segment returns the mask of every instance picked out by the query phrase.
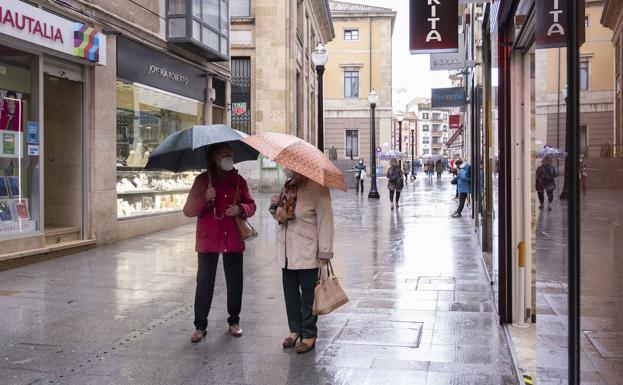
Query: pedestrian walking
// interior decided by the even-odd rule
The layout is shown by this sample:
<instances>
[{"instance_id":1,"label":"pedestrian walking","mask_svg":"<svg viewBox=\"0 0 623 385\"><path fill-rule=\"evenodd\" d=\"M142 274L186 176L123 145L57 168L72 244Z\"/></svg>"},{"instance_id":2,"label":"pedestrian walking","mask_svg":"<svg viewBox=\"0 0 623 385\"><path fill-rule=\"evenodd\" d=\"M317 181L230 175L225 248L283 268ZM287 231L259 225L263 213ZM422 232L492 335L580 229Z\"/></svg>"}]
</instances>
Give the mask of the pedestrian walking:
<instances>
[{"instance_id":1,"label":"pedestrian walking","mask_svg":"<svg viewBox=\"0 0 623 385\"><path fill-rule=\"evenodd\" d=\"M391 205L392 210L399 205L399 201L402 190L404 186L404 177L398 161L395 157L390 160L390 167L387 172L389 194ZM394 204L394 195L395 197L395 207Z\"/></svg>"},{"instance_id":2,"label":"pedestrian walking","mask_svg":"<svg viewBox=\"0 0 623 385\"><path fill-rule=\"evenodd\" d=\"M437 174L437 179L440 180L442 176L442 174L444 170L444 166L442 160L437 160L435 163L435 170Z\"/></svg>"},{"instance_id":3,"label":"pedestrian walking","mask_svg":"<svg viewBox=\"0 0 623 385\"><path fill-rule=\"evenodd\" d=\"M554 191L556 187L555 179L557 175L557 172L555 168L552 164L552 159L549 157L544 157L541 166L538 167L536 171L536 189L540 204L538 209L543 209L544 207L545 193L547 193L548 201L548 211L552 210L551 206L554 196Z\"/></svg>"},{"instance_id":4,"label":"pedestrian walking","mask_svg":"<svg viewBox=\"0 0 623 385\"><path fill-rule=\"evenodd\" d=\"M356 179L356 194L359 194L359 190L361 189L361 194L365 193L364 192L364 180L366 177L366 166L363 158L360 158L358 162L354 167L356 171L355 175Z\"/></svg>"},{"instance_id":5,"label":"pedestrian walking","mask_svg":"<svg viewBox=\"0 0 623 385\"><path fill-rule=\"evenodd\" d=\"M198 266L194 307L195 313L195 330L191 338L191 342L200 342L207 334L208 316L213 298L219 254L223 253L223 264L226 282L229 332L236 337L242 336L243 331L240 325L240 317L243 287L243 254L246 244L242 241L236 222L237 217L248 218L254 215L256 206L245 180L234 167L233 148L225 143L211 149L208 153L208 170L196 177L183 210L184 214L189 217L198 217L196 231L196 251L198 255Z\"/></svg>"},{"instance_id":6,"label":"pedestrian walking","mask_svg":"<svg viewBox=\"0 0 623 385\"><path fill-rule=\"evenodd\" d=\"M423 170L425 174L426 175L430 177L429 172L430 166L428 161L425 161L424 163Z\"/></svg>"},{"instance_id":7,"label":"pedestrian walking","mask_svg":"<svg viewBox=\"0 0 623 385\"><path fill-rule=\"evenodd\" d=\"M408 176L410 172L411 166L411 162L407 160L403 162L403 172L405 181L408 181Z\"/></svg>"},{"instance_id":8,"label":"pedestrian walking","mask_svg":"<svg viewBox=\"0 0 623 385\"><path fill-rule=\"evenodd\" d=\"M279 224L277 248L278 263L282 270L282 281L290 335L282 341L283 348L295 347L298 354L306 353L314 349L317 335L317 316L313 314L314 292L318 277L318 270L322 261L333 258L333 242L334 232L333 213L329 189L302 175L286 168L284 169L287 179L281 194L272 196L270 211ZM297 345L299 338L301 342Z\"/></svg>"},{"instance_id":9,"label":"pedestrian walking","mask_svg":"<svg viewBox=\"0 0 623 385\"><path fill-rule=\"evenodd\" d=\"M452 215L453 218L459 218L462 216L462 212L468 195L471 191L471 165L464 163L459 159L456 163L459 170L457 181L457 184L459 196L459 205L456 211Z\"/></svg>"}]
</instances>

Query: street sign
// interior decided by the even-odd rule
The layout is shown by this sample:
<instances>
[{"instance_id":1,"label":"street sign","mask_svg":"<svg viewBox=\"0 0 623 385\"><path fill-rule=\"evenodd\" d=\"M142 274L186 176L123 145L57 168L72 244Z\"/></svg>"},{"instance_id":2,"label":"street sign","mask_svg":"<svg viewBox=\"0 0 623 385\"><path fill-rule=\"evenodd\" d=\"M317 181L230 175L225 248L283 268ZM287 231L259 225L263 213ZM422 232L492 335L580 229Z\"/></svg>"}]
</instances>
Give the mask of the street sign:
<instances>
[{"instance_id":1,"label":"street sign","mask_svg":"<svg viewBox=\"0 0 623 385\"><path fill-rule=\"evenodd\" d=\"M449 128L452 129L456 129L460 128L461 123L462 119L462 115L450 115L449 118Z\"/></svg>"},{"instance_id":2,"label":"street sign","mask_svg":"<svg viewBox=\"0 0 623 385\"><path fill-rule=\"evenodd\" d=\"M432 108L440 108L461 107L465 105L466 103L465 89L461 87L455 87L451 88L436 88L432 89L432 95L431 100Z\"/></svg>"},{"instance_id":3,"label":"street sign","mask_svg":"<svg viewBox=\"0 0 623 385\"><path fill-rule=\"evenodd\" d=\"M426 1L422 0L411 0L409 13L410 15L410 51L412 54L454 52L458 51L458 4L458 0L430 0Z\"/></svg>"},{"instance_id":4,"label":"street sign","mask_svg":"<svg viewBox=\"0 0 623 385\"><path fill-rule=\"evenodd\" d=\"M231 110L234 115L239 116L240 116L246 113L247 109L247 103L245 102L239 102L235 103L231 103Z\"/></svg>"},{"instance_id":5,"label":"street sign","mask_svg":"<svg viewBox=\"0 0 623 385\"><path fill-rule=\"evenodd\" d=\"M435 53L430 55L430 71L447 70L459 70L465 68L465 52L464 41L461 37L459 40L459 48L457 52L449 53Z\"/></svg>"}]
</instances>

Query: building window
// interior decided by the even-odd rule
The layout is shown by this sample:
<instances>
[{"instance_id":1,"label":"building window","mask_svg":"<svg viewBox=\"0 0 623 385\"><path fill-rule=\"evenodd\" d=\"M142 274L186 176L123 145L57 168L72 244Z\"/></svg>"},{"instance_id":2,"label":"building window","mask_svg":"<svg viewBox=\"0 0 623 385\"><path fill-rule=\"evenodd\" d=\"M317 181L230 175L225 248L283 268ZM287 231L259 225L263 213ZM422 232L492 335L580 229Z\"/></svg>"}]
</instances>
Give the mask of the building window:
<instances>
[{"instance_id":1,"label":"building window","mask_svg":"<svg viewBox=\"0 0 623 385\"><path fill-rule=\"evenodd\" d=\"M438 132L441 131L441 125L439 124L433 124L433 130L434 132Z\"/></svg>"},{"instance_id":2,"label":"building window","mask_svg":"<svg viewBox=\"0 0 623 385\"><path fill-rule=\"evenodd\" d=\"M346 151L345 156L348 157L359 157L358 150L359 145L358 138L358 130L346 130L346 143L345 147Z\"/></svg>"},{"instance_id":3,"label":"building window","mask_svg":"<svg viewBox=\"0 0 623 385\"><path fill-rule=\"evenodd\" d=\"M428 132L429 130L429 125L423 125L423 131Z\"/></svg>"},{"instance_id":4,"label":"building window","mask_svg":"<svg viewBox=\"0 0 623 385\"><path fill-rule=\"evenodd\" d=\"M584 61L580 63L580 89L583 90L588 90L589 88L589 63L586 61Z\"/></svg>"},{"instance_id":5,"label":"building window","mask_svg":"<svg viewBox=\"0 0 623 385\"><path fill-rule=\"evenodd\" d=\"M447 137L443 137L443 142L444 144L447 143L448 139Z\"/></svg>"},{"instance_id":6,"label":"building window","mask_svg":"<svg viewBox=\"0 0 623 385\"><path fill-rule=\"evenodd\" d=\"M430 153L429 149L423 149L423 150L422 154L425 155L429 154Z\"/></svg>"},{"instance_id":7,"label":"building window","mask_svg":"<svg viewBox=\"0 0 623 385\"><path fill-rule=\"evenodd\" d=\"M344 98L359 98L359 71L344 71Z\"/></svg>"},{"instance_id":8,"label":"building window","mask_svg":"<svg viewBox=\"0 0 623 385\"><path fill-rule=\"evenodd\" d=\"M250 0L230 0L230 12L232 17L250 17Z\"/></svg>"},{"instance_id":9,"label":"building window","mask_svg":"<svg viewBox=\"0 0 623 385\"><path fill-rule=\"evenodd\" d=\"M432 116L434 120L441 120L441 116L443 116L439 113L433 113Z\"/></svg>"},{"instance_id":10,"label":"building window","mask_svg":"<svg viewBox=\"0 0 623 385\"><path fill-rule=\"evenodd\" d=\"M166 34L168 42L200 50L209 53L206 58L213 61L229 61L229 2L224 0L167 0L166 5L166 23L167 27Z\"/></svg>"},{"instance_id":11,"label":"building window","mask_svg":"<svg viewBox=\"0 0 623 385\"><path fill-rule=\"evenodd\" d=\"M448 120L448 114L444 113L443 116L443 120Z\"/></svg>"},{"instance_id":12,"label":"building window","mask_svg":"<svg viewBox=\"0 0 623 385\"><path fill-rule=\"evenodd\" d=\"M357 29L348 29L344 31L344 40L359 40L359 30Z\"/></svg>"},{"instance_id":13,"label":"building window","mask_svg":"<svg viewBox=\"0 0 623 385\"><path fill-rule=\"evenodd\" d=\"M447 125L443 125L443 131L446 132L448 131L448 126Z\"/></svg>"},{"instance_id":14,"label":"building window","mask_svg":"<svg viewBox=\"0 0 623 385\"><path fill-rule=\"evenodd\" d=\"M251 62L249 57L236 57L231 59L231 69L232 73L231 88L231 100L232 104L231 113L231 121L232 127L240 131L251 134L251 114L250 107L251 85Z\"/></svg>"},{"instance_id":15,"label":"building window","mask_svg":"<svg viewBox=\"0 0 623 385\"><path fill-rule=\"evenodd\" d=\"M432 152L433 155L437 155L440 154L440 150L438 149L433 149Z\"/></svg>"},{"instance_id":16,"label":"building window","mask_svg":"<svg viewBox=\"0 0 623 385\"><path fill-rule=\"evenodd\" d=\"M430 138L428 137L423 137L423 139L422 143L425 144L430 144Z\"/></svg>"},{"instance_id":17,"label":"building window","mask_svg":"<svg viewBox=\"0 0 623 385\"><path fill-rule=\"evenodd\" d=\"M432 139L432 143L434 144L438 144L440 143L439 141L439 137L433 137Z\"/></svg>"},{"instance_id":18,"label":"building window","mask_svg":"<svg viewBox=\"0 0 623 385\"><path fill-rule=\"evenodd\" d=\"M584 19L585 28L589 28L589 16L585 16Z\"/></svg>"},{"instance_id":19,"label":"building window","mask_svg":"<svg viewBox=\"0 0 623 385\"><path fill-rule=\"evenodd\" d=\"M428 120L429 118L429 113L423 113L422 116L423 119Z\"/></svg>"}]
</instances>

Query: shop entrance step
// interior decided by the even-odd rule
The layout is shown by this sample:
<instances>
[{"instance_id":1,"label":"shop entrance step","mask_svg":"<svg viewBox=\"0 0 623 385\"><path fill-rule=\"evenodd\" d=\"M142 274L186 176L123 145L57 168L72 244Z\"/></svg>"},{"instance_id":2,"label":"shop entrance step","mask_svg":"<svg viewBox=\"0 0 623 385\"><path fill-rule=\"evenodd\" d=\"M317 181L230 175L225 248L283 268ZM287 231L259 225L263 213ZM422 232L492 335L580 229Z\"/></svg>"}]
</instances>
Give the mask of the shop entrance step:
<instances>
[{"instance_id":1,"label":"shop entrance step","mask_svg":"<svg viewBox=\"0 0 623 385\"><path fill-rule=\"evenodd\" d=\"M78 227L64 227L46 226L45 231L45 245L52 245L72 241L77 241L81 239L80 235L81 231Z\"/></svg>"},{"instance_id":2,"label":"shop entrance step","mask_svg":"<svg viewBox=\"0 0 623 385\"><path fill-rule=\"evenodd\" d=\"M41 248L23 251L0 255L0 271L14 268L51 259L92 249L96 247L96 240L70 240L48 245Z\"/></svg>"}]
</instances>

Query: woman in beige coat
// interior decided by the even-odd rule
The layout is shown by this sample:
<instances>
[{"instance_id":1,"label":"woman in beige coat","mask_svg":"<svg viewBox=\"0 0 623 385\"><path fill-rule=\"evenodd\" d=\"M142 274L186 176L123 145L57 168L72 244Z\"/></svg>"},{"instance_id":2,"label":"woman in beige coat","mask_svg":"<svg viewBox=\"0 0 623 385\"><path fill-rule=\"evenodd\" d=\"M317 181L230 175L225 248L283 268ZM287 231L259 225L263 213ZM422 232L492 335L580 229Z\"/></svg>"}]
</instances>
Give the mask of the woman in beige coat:
<instances>
[{"instance_id":1,"label":"woman in beige coat","mask_svg":"<svg viewBox=\"0 0 623 385\"><path fill-rule=\"evenodd\" d=\"M333 214L329 190L304 176L285 169L287 180L281 194L272 197L271 212L280 225L278 232L278 248L277 255L279 265L282 269L282 279L290 334L282 343L284 348L296 347L297 354L306 353L314 349L317 335L317 317L312 313L315 286L321 261L331 259L333 255L333 239L334 233ZM300 338L301 344L296 345Z\"/></svg>"}]
</instances>

